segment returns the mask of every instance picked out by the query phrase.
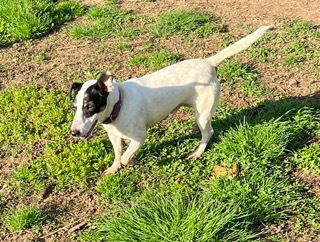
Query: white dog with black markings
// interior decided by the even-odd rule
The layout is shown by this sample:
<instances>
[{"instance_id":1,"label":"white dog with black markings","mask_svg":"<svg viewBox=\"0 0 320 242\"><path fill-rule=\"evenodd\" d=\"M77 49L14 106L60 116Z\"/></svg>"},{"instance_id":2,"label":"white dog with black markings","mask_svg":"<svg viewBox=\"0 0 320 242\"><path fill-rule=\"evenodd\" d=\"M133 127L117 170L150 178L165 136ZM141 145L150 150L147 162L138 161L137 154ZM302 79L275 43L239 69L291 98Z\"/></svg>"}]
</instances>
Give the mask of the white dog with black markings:
<instances>
[{"instance_id":1,"label":"white dog with black markings","mask_svg":"<svg viewBox=\"0 0 320 242\"><path fill-rule=\"evenodd\" d=\"M203 153L213 133L211 119L216 110L220 94L220 86L217 79L216 68L222 61L246 49L263 35L271 27L263 26L213 56L206 59L191 59L180 62L139 78L134 78L121 83L114 82L110 72L102 74L98 80L90 80L82 84L73 82L69 94L75 93L75 98L73 104L75 115L71 128L71 135L84 138L88 137L98 122L102 124L106 130L115 152L115 160L111 167L106 170L106 174L115 173L121 166L129 163L138 149L142 146L146 138L148 128L165 118L173 111L184 105L190 106L194 109L196 121L202 136L199 147L187 158L197 158ZM122 155L122 140L129 140L129 146Z\"/></svg>"}]
</instances>

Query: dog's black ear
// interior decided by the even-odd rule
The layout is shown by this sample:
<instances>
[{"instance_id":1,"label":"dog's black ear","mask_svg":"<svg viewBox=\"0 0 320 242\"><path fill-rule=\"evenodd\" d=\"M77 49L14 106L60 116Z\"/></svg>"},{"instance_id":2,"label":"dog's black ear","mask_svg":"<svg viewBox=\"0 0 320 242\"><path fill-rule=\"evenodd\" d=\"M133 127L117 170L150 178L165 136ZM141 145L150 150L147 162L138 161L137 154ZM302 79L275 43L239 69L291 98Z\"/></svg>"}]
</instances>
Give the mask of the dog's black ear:
<instances>
[{"instance_id":1,"label":"dog's black ear","mask_svg":"<svg viewBox=\"0 0 320 242\"><path fill-rule=\"evenodd\" d=\"M111 72L107 71L106 73L102 73L97 81L97 84L100 90L104 92L111 92L113 88L113 82L112 84L113 78L113 76Z\"/></svg>"},{"instance_id":2,"label":"dog's black ear","mask_svg":"<svg viewBox=\"0 0 320 242\"><path fill-rule=\"evenodd\" d=\"M76 95L81 88L83 84L84 83L77 83L75 82L70 86L68 94L70 101L72 98L72 92L76 93L74 94Z\"/></svg>"}]
</instances>

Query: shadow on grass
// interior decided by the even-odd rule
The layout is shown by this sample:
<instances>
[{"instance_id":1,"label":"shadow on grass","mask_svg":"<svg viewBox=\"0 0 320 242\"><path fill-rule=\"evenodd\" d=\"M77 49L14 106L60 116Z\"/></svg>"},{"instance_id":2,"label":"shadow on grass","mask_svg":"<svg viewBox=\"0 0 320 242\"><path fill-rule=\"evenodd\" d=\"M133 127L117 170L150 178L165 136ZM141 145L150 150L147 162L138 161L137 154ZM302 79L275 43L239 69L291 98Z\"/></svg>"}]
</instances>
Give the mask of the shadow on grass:
<instances>
[{"instance_id":1,"label":"shadow on grass","mask_svg":"<svg viewBox=\"0 0 320 242\"><path fill-rule=\"evenodd\" d=\"M275 120L285 121L290 120L303 108L312 108L317 112L320 108L320 91L307 96L297 97L289 97L278 100L267 100L261 103L257 106L248 108L233 112L225 118L220 119L216 118L212 123L213 128L215 132L210 141L206 149L207 150L213 148L215 143L221 139L221 135L227 132L231 129L236 129L239 124L245 121L249 125L256 125L266 123ZM147 152L158 153L157 151L164 149L169 146L177 146L187 140L196 140L200 142L201 136L200 132L195 132L189 135L180 136L179 138L165 141L160 143L153 143L149 145ZM313 137L308 127L305 127L296 133L292 140L293 140L289 145L291 149L295 150L304 147ZM174 161L174 157L170 158L166 158L156 163L159 165L164 165ZM143 157L146 151L142 150L138 156ZM193 148L196 149L197 145Z\"/></svg>"}]
</instances>

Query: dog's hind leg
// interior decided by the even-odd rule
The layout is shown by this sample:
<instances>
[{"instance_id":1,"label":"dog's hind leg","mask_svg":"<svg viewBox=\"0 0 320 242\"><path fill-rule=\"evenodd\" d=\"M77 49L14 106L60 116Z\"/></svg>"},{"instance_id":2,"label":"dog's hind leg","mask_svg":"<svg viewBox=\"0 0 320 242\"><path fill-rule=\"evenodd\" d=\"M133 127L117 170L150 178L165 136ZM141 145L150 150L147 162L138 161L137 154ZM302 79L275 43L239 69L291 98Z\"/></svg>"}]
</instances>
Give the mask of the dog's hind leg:
<instances>
[{"instance_id":1,"label":"dog's hind leg","mask_svg":"<svg viewBox=\"0 0 320 242\"><path fill-rule=\"evenodd\" d=\"M197 124L201 132L202 138L199 146L193 153L188 156L189 159L193 158L197 158L201 156L214 132L211 123L211 119L214 114L216 110L220 93L220 89L219 84L213 86L213 96L212 96L212 92L210 96L203 96L199 97L199 98L194 106L193 106L195 110L195 116Z\"/></svg>"},{"instance_id":2,"label":"dog's hind leg","mask_svg":"<svg viewBox=\"0 0 320 242\"><path fill-rule=\"evenodd\" d=\"M211 125L211 114L208 112L199 114L197 111L196 116L196 120L202 136L201 141L199 146L193 153L188 156L189 160L191 158L197 158L201 156L205 149L210 139L214 132Z\"/></svg>"},{"instance_id":3,"label":"dog's hind leg","mask_svg":"<svg viewBox=\"0 0 320 242\"><path fill-rule=\"evenodd\" d=\"M115 155L114 164L113 162L112 166L105 171L104 174L112 174L118 171L121 166L121 156L122 146L122 142L121 138L112 134L108 133L109 139L111 142L112 143Z\"/></svg>"}]
</instances>

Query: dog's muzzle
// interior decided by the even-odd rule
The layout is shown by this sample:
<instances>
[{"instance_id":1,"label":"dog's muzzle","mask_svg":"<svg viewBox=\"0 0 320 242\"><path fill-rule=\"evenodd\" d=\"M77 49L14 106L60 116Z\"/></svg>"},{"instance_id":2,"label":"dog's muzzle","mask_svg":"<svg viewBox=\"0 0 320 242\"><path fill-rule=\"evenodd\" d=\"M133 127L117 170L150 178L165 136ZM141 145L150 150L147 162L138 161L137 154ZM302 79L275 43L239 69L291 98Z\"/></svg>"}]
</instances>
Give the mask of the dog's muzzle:
<instances>
[{"instance_id":1,"label":"dog's muzzle","mask_svg":"<svg viewBox=\"0 0 320 242\"><path fill-rule=\"evenodd\" d=\"M71 135L75 137L79 137L80 135L80 131L78 130L71 130Z\"/></svg>"},{"instance_id":2,"label":"dog's muzzle","mask_svg":"<svg viewBox=\"0 0 320 242\"><path fill-rule=\"evenodd\" d=\"M81 134L80 130L71 130L70 134L74 137L77 137L82 139L86 139L91 135L93 130L97 124L98 122L98 120L96 120L93 124L88 132L84 135Z\"/></svg>"}]
</instances>

